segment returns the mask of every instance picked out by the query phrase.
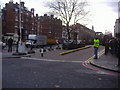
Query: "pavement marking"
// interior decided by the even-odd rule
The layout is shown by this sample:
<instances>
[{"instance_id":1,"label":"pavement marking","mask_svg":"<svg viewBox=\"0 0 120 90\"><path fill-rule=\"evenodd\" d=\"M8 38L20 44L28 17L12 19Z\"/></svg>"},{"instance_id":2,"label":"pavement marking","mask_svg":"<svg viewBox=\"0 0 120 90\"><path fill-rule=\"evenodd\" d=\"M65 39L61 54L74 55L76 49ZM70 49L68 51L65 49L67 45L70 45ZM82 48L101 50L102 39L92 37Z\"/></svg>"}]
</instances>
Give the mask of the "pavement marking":
<instances>
[{"instance_id":1,"label":"pavement marking","mask_svg":"<svg viewBox=\"0 0 120 90\"><path fill-rule=\"evenodd\" d=\"M98 53L98 57L102 56L104 54L105 50L104 49L99 52ZM92 62L93 57L94 59L94 54L93 56L89 58L84 62L89 63L91 60Z\"/></svg>"},{"instance_id":2,"label":"pavement marking","mask_svg":"<svg viewBox=\"0 0 120 90\"><path fill-rule=\"evenodd\" d=\"M28 59L32 60L30 59L35 60L44 61L57 62L71 62L78 63L82 63L84 61L70 61L62 60L58 60L46 59L42 59L34 58L26 57L22 57L22 59Z\"/></svg>"},{"instance_id":3,"label":"pavement marking","mask_svg":"<svg viewBox=\"0 0 120 90\"><path fill-rule=\"evenodd\" d=\"M92 47L93 46L87 46L85 47L79 48L71 50L69 50L65 52L61 52L60 55L63 55L73 52L80 50L85 49Z\"/></svg>"},{"instance_id":4,"label":"pavement marking","mask_svg":"<svg viewBox=\"0 0 120 90\"><path fill-rule=\"evenodd\" d=\"M58 60L46 59L33 58L27 57L20 57L23 59L30 59L42 61L46 61L57 62L67 62L80 63L85 62L83 61L70 61L62 60ZM93 59L94 55L93 56L86 60L85 63L88 63ZM104 49L102 50L99 52L98 51L99 55L98 53L99 57L104 53Z\"/></svg>"},{"instance_id":5,"label":"pavement marking","mask_svg":"<svg viewBox=\"0 0 120 90\"><path fill-rule=\"evenodd\" d=\"M89 68L93 70L97 71L97 73L102 74L104 74L116 76L120 76L120 74L115 72L113 72L106 70L96 67L95 67L83 62L82 65L86 67L87 68Z\"/></svg>"}]
</instances>

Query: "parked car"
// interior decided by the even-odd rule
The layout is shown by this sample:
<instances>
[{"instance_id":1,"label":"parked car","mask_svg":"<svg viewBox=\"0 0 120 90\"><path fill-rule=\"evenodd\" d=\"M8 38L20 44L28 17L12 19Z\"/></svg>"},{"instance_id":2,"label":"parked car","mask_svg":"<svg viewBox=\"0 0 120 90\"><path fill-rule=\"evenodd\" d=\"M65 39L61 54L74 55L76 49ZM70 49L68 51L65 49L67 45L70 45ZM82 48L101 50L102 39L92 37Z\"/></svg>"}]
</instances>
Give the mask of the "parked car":
<instances>
[{"instance_id":1,"label":"parked car","mask_svg":"<svg viewBox=\"0 0 120 90\"><path fill-rule=\"evenodd\" d=\"M32 46L35 47L35 41L33 40L26 40L25 45L27 48Z\"/></svg>"},{"instance_id":2,"label":"parked car","mask_svg":"<svg viewBox=\"0 0 120 90\"><path fill-rule=\"evenodd\" d=\"M1 45L3 50L6 46L6 43L2 42L0 42L0 47Z\"/></svg>"},{"instance_id":3,"label":"parked car","mask_svg":"<svg viewBox=\"0 0 120 90\"><path fill-rule=\"evenodd\" d=\"M72 49L80 48L85 46L85 45L82 41L80 42L76 41L78 42L74 41L66 41L62 44L62 48L65 49L69 50Z\"/></svg>"},{"instance_id":4,"label":"parked car","mask_svg":"<svg viewBox=\"0 0 120 90\"><path fill-rule=\"evenodd\" d=\"M13 45L17 45L17 41L13 41Z\"/></svg>"}]
</instances>

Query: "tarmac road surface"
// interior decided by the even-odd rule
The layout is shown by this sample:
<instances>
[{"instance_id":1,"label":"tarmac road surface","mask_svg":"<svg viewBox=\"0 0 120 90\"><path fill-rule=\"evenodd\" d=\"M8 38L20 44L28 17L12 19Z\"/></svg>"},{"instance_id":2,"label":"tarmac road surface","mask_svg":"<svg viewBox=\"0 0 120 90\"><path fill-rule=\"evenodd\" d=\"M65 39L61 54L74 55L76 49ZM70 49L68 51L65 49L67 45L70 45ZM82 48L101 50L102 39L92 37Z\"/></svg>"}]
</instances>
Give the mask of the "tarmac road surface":
<instances>
[{"instance_id":1,"label":"tarmac road surface","mask_svg":"<svg viewBox=\"0 0 120 90\"><path fill-rule=\"evenodd\" d=\"M5 58L7 59L3 59L3 72L2 76L3 80L3 88L118 88L118 77L112 76L105 73L100 73L99 71L95 71L88 68L85 68L82 64L82 62L56 62L46 61L27 59L20 58L16 59L14 58L9 59Z\"/></svg>"}]
</instances>

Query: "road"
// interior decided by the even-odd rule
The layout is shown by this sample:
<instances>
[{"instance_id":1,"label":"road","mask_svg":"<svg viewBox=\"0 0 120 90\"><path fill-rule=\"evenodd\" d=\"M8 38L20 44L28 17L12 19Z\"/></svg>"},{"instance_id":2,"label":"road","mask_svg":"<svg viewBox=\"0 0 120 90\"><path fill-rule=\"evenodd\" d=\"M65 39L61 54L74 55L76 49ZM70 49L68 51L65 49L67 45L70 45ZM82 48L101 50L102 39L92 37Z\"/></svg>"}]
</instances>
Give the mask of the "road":
<instances>
[{"instance_id":1,"label":"road","mask_svg":"<svg viewBox=\"0 0 120 90\"><path fill-rule=\"evenodd\" d=\"M52 56L50 59L51 61L48 60L31 58L32 59L22 58L4 58L2 64L3 62L2 72L3 84L3 88L117 88L118 86L118 78L117 76L113 76L106 73L102 73L102 72L90 69L83 66L82 62L88 59L92 54L92 49L85 49L87 50L78 51L70 54L66 56L64 56L60 58L54 57L52 60ZM79 60L79 62L72 62L72 60L75 61ZM62 60L63 58L63 61L59 61L57 60ZM79 57L78 55L79 52ZM66 63L65 61L66 59ZM48 55L49 57L49 54ZM47 56L46 57L47 59Z\"/></svg>"}]
</instances>

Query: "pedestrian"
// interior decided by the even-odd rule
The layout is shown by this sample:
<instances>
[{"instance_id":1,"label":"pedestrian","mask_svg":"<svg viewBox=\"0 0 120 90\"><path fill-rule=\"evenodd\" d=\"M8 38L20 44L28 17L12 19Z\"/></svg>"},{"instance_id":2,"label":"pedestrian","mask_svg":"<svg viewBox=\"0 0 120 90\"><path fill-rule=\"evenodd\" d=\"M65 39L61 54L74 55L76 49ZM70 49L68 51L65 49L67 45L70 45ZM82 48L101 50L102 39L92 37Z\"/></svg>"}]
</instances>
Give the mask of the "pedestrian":
<instances>
[{"instance_id":1,"label":"pedestrian","mask_svg":"<svg viewBox=\"0 0 120 90\"><path fill-rule=\"evenodd\" d=\"M118 41L116 37L115 40L115 46L114 53L117 58L117 53L118 45Z\"/></svg>"},{"instance_id":2,"label":"pedestrian","mask_svg":"<svg viewBox=\"0 0 120 90\"><path fill-rule=\"evenodd\" d=\"M42 46L40 50L41 54L41 57L43 57L43 54L44 50Z\"/></svg>"},{"instance_id":3,"label":"pedestrian","mask_svg":"<svg viewBox=\"0 0 120 90\"><path fill-rule=\"evenodd\" d=\"M113 37L110 41L110 47L111 51L110 49L112 55L115 55L116 53L117 44L117 40Z\"/></svg>"},{"instance_id":4,"label":"pedestrian","mask_svg":"<svg viewBox=\"0 0 120 90\"><path fill-rule=\"evenodd\" d=\"M118 65L120 68L120 35L118 38L118 42L117 47L118 45L117 50L117 52L118 56L117 54L118 58Z\"/></svg>"},{"instance_id":5,"label":"pedestrian","mask_svg":"<svg viewBox=\"0 0 120 90\"><path fill-rule=\"evenodd\" d=\"M95 38L94 41L94 56L95 54L94 59L98 59L98 50L100 42L98 38Z\"/></svg>"},{"instance_id":6,"label":"pedestrian","mask_svg":"<svg viewBox=\"0 0 120 90\"><path fill-rule=\"evenodd\" d=\"M105 42L105 54L106 56L109 51L109 40L108 38Z\"/></svg>"},{"instance_id":7,"label":"pedestrian","mask_svg":"<svg viewBox=\"0 0 120 90\"><path fill-rule=\"evenodd\" d=\"M12 52L13 39L10 37L8 40L8 52Z\"/></svg>"}]
</instances>

